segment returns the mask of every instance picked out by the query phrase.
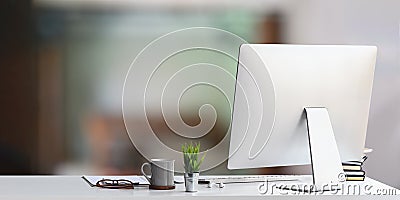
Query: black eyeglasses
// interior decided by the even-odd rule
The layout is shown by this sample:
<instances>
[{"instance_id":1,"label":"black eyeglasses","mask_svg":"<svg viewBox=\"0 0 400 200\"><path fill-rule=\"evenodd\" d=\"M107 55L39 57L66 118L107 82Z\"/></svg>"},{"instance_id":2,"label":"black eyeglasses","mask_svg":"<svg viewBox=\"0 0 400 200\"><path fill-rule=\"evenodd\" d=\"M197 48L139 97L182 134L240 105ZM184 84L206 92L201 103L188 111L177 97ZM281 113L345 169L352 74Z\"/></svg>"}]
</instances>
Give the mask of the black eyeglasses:
<instances>
[{"instance_id":1,"label":"black eyeglasses","mask_svg":"<svg viewBox=\"0 0 400 200\"><path fill-rule=\"evenodd\" d=\"M134 189L134 183L128 180L124 179L115 180L109 179L101 179L103 180L99 180L96 184L97 187L112 189Z\"/></svg>"}]
</instances>

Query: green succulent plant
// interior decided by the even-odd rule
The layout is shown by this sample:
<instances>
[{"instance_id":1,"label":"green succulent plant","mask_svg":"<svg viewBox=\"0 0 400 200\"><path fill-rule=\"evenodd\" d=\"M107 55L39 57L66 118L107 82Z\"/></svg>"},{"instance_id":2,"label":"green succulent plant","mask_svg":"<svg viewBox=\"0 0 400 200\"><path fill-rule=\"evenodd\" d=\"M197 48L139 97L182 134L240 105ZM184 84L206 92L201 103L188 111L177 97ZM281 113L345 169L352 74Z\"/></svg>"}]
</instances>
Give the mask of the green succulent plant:
<instances>
[{"instance_id":1,"label":"green succulent plant","mask_svg":"<svg viewBox=\"0 0 400 200\"><path fill-rule=\"evenodd\" d=\"M184 164L185 172L188 173L192 173L199 172L200 168L200 166L204 160L206 154L204 154L199 160L200 144L201 143L194 143L196 144L189 143L191 144L184 143L186 144L182 145L182 151L184 158Z\"/></svg>"}]
</instances>

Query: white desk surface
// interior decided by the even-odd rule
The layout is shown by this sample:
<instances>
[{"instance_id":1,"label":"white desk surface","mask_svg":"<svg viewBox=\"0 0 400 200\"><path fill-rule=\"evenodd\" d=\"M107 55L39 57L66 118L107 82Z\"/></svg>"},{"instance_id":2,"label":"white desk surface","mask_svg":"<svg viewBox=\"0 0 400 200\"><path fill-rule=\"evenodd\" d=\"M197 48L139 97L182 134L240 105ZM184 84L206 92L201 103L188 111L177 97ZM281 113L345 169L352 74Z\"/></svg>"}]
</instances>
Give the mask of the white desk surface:
<instances>
[{"instance_id":1,"label":"white desk surface","mask_svg":"<svg viewBox=\"0 0 400 200\"><path fill-rule=\"evenodd\" d=\"M165 200L170 199L176 200L193 198L198 199L216 199L220 200L225 199L273 199L277 198L282 199L335 199L339 197L331 194L319 196L312 194L297 196L299 195L270 195L260 194L258 190L259 183L226 184L224 188L207 188L206 185L199 185L199 191L195 193L184 192L184 184L177 184L175 190L160 191L156 190L150 190L145 186L135 186L134 190L126 189L106 189L94 187L90 187L80 176L0 176L0 199L144 199L148 200L153 199L161 199ZM394 188L369 178L362 182L346 182L364 185L371 185L371 193L376 193L378 189L396 190ZM340 197L344 199L375 199L379 198L386 199L400 199L400 196L388 195L390 196L378 195L341 195ZM399 189L395 192L400 195Z\"/></svg>"}]
</instances>

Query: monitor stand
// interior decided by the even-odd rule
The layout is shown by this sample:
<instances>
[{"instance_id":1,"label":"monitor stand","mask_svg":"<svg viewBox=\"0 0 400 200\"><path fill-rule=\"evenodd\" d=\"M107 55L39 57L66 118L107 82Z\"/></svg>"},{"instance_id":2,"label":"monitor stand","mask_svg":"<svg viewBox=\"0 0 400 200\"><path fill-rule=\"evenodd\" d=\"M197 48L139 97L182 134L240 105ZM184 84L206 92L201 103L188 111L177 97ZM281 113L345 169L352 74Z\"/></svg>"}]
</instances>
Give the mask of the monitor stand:
<instances>
[{"instance_id":1,"label":"monitor stand","mask_svg":"<svg viewBox=\"0 0 400 200\"><path fill-rule=\"evenodd\" d=\"M310 154L311 160L313 185L317 191L328 190L336 190L335 185L339 186L344 182L346 178L343 170L341 161L333 130L327 109L323 107L307 107L305 108Z\"/></svg>"}]
</instances>

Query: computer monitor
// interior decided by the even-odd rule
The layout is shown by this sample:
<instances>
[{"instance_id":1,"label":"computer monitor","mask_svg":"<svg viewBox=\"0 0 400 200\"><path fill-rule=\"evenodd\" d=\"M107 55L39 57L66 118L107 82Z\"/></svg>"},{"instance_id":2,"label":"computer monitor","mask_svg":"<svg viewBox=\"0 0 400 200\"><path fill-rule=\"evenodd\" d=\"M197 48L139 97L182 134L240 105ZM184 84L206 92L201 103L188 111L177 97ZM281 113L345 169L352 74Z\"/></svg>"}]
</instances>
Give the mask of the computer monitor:
<instances>
[{"instance_id":1,"label":"computer monitor","mask_svg":"<svg viewBox=\"0 0 400 200\"><path fill-rule=\"evenodd\" d=\"M332 159L336 162L351 160L359 160L362 156L365 142L372 88L377 48L373 46L323 45L292 45L270 44L243 44L240 48L239 54L235 95L232 118L228 168L237 169L312 164L312 158L314 162L327 163ZM324 158L333 154L337 147L340 158ZM305 111L305 108L324 108L312 110ZM315 130L310 136L310 130Z\"/></svg>"}]
</instances>

